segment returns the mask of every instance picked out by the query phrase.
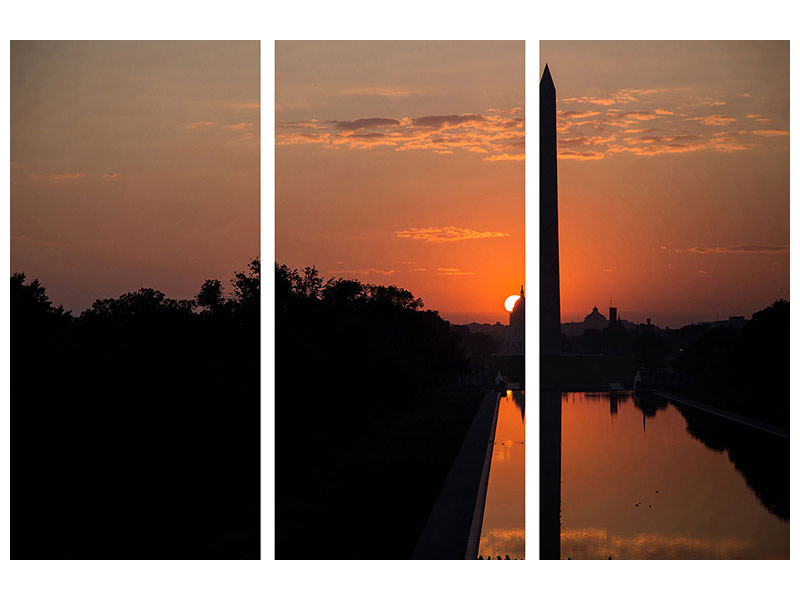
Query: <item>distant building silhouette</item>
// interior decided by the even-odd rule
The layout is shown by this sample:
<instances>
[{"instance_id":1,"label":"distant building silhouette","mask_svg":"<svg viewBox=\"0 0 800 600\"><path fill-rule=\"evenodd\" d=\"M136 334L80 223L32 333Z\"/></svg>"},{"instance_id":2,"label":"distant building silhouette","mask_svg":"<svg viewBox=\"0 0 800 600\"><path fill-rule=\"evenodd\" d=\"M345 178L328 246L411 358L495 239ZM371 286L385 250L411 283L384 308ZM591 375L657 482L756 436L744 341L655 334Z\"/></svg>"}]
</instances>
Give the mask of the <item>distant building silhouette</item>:
<instances>
[{"instance_id":1,"label":"distant building silhouette","mask_svg":"<svg viewBox=\"0 0 800 600\"><path fill-rule=\"evenodd\" d=\"M594 306L592 312L585 317L583 322L584 330L589 329L604 330L608 325L608 319L598 310L597 306Z\"/></svg>"},{"instance_id":2,"label":"distant building silhouette","mask_svg":"<svg viewBox=\"0 0 800 600\"><path fill-rule=\"evenodd\" d=\"M558 230L557 150L556 107L556 91L548 66L546 66L540 83L540 347L542 355L559 355L561 351L559 253Z\"/></svg>"}]
</instances>

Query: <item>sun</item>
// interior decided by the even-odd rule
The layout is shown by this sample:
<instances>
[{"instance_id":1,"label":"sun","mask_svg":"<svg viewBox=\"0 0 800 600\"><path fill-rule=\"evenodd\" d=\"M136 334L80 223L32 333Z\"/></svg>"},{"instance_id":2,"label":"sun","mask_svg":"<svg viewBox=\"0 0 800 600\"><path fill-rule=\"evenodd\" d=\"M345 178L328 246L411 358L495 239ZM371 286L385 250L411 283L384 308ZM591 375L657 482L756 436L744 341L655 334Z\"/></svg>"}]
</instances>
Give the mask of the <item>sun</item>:
<instances>
[{"instance_id":1,"label":"sun","mask_svg":"<svg viewBox=\"0 0 800 600\"><path fill-rule=\"evenodd\" d=\"M504 303L505 309L508 312L512 312L516 302L520 299L520 295L512 295L507 297Z\"/></svg>"}]
</instances>

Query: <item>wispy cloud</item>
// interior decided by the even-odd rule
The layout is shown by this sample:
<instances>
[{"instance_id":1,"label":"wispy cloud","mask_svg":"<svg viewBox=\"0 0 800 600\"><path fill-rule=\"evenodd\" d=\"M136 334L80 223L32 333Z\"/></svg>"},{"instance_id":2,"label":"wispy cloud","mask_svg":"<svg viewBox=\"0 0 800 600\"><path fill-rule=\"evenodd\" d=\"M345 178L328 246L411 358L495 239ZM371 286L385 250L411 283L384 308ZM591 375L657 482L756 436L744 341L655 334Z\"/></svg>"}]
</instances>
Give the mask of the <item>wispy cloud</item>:
<instances>
[{"instance_id":1,"label":"wispy cloud","mask_svg":"<svg viewBox=\"0 0 800 600\"><path fill-rule=\"evenodd\" d=\"M582 97L559 99L560 109L557 114L558 154L560 159L582 161L600 160L618 154L625 153L636 156L651 156L704 151L722 153L749 151L764 146L769 138L781 138L789 132L778 128L747 130L747 126L771 122L764 114L735 115L731 113L709 112L708 108L727 105L726 99L713 97L693 97L688 89L624 89L610 94L606 97ZM593 104L590 110L575 110L577 104Z\"/></svg>"},{"instance_id":2,"label":"wispy cloud","mask_svg":"<svg viewBox=\"0 0 800 600\"><path fill-rule=\"evenodd\" d=\"M211 121L196 121L186 124L185 128L190 130L195 129L201 129L213 127L215 123Z\"/></svg>"},{"instance_id":3,"label":"wispy cloud","mask_svg":"<svg viewBox=\"0 0 800 600\"><path fill-rule=\"evenodd\" d=\"M477 274L474 272L464 271L459 268L453 268L437 267L437 275L450 276L472 276Z\"/></svg>"},{"instance_id":4,"label":"wispy cloud","mask_svg":"<svg viewBox=\"0 0 800 600\"><path fill-rule=\"evenodd\" d=\"M490 162L503 161L525 161L525 154L512 154L504 153L503 154L488 156L482 160Z\"/></svg>"},{"instance_id":5,"label":"wispy cloud","mask_svg":"<svg viewBox=\"0 0 800 600\"><path fill-rule=\"evenodd\" d=\"M226 128L237 131L252 131L256 127L255 123L247 122L242 122L234 124L228 125L227 124Z\"/></svg>"},{"instance_id":6,"label":"wispy cloud","mask_svg":"<svg viewBox=\"0 0 800 600\"><path fill-rule=\"evenodd\" d=\"M104 179L116 179L118 176L119 175L115 172L108 172L107 174L106 172L103 176Z\"/></svg>"},{"instance_id":7,"label":"wispy cloud","mask_svg":"<svg viewBox=\"0 0 800 600\"><path fill-rule=\"evenodd\" d=\"M566 98L560 99L559 102L563 104L594 104L604 106L609 106L617 104L626 104L637 101L640 97L653 95L665 90L659 89L640 89L628 88L613 92L607 96L601 97L592 97L586 96Z\"/></svg>"},{"instance_id":8,"label":"wispy cloud","mask_svg":"<svg viewBox=\"0 0 800 600\"><path fill-rule=\"evenodd\" d=\"M712 107L717 106L723 106L727 104L727 101L710 98L705 98L696 103L699 106L708 106Z\"/></svg>"},{"instance_id":9,"label":"wispy cloud","mask_svg":"<svg viewBox=\"0 0 800 600\"><path fill-rule=\"evenodd\" d=\"M391 275L395 273L396 269L388 269L371 267L366 269L344 269L328 270L327 273L334 275L354 275L358 274L365 275Z\"/></svg>"},{"instance_id":10,"label":"wispy cloud","mask_svg":"<svg viewBox=\"0 0 800 600\"><path fill-rule=\"evenodd\" d=\"M47 175L47 179L53 182L57 182L72 181L84 178L87 176L83 173L55 173Z\"/></svg>"},{"instance_id":11,"label":"wispy cloud","mask_svg":"<svg viewBox=\"0 0 800 600\"><path fill-rule=\"evenodd\" d=\"M352 96L363 96L368 97L372 96L383 97L403 97L419 95L419 92L407 88L397 87L363 87L361 88L355 88L340 90L334 93L335 95Z\"/></svg>"},{"instance_id":12,"label":"wispy cloud","mask_svg":"<svg viewBox=\"0 0 800 600\"><path fill-rule=\"evenodd\" d=\"M714 126L726 125L735 122L735 118L728 115L720 114L713 114L715 115L700 116L687 118L691 121L694 120L699 121L705 125Z\"/></svg>"},{"instance_id":13,"label":"wispy cloud","mask_svg":"<svg viewBox=\"0 0 800 600\"><path fill-rule=\"evenodd\" d=\"M780 254L789 252L789 245L766 245L748 244L746 245L740 245L708 247L672 248L665 246L660 246L660 249L677 253L687 253L703 255L710 254Z\"/></svg>"},{"instance_id":14,"label":"wispy cloud","mask_svg":"<svg viewBox=\"0 0 800 600\"><path fill-rule=\"evenodd\" d=\"M455 242L468 240L509 237L508 233L500 232L478 231L471 229L452 226L445 227L411 228L395 232L396 237L435 243Z\"/></svg>"}]
</instances>

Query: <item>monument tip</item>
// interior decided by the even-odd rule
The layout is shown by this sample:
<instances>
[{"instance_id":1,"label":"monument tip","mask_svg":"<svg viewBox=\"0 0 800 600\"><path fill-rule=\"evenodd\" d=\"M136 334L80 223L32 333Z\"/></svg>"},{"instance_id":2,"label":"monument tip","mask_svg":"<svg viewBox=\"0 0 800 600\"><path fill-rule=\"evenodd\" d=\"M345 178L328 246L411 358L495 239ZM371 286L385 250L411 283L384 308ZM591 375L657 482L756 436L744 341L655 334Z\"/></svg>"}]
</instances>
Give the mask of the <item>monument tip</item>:
<instances>
[{"instance_id":1,"label":"monument tip","mask_svg":"<svg viewBox=\"0 0 800 600\"><path fill-rule=\"evenodd\" d=\"M541 86L547 86L554 87L553 80L549 69L549 65L545 63L545 67L542 75L541 82Z\"/></svg>"}]
</instances>

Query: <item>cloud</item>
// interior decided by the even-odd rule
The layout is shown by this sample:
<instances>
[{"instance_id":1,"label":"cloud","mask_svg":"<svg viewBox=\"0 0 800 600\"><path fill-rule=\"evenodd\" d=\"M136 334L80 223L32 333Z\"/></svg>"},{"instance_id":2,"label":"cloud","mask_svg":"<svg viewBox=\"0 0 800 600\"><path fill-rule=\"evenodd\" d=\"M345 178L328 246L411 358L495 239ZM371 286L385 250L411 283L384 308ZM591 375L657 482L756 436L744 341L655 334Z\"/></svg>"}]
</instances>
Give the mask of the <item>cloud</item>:
<instances>
[{"instance_id":1,"label":"cloud","mask_svg":"<svg viewBox=\"0 0 800 600\"><path fill-rule=\"evenodd\" d=\"M588 160L598 160L603 159L605 155L600 152L589 150L585 151L558 151L558 158L583 161Z\"/></svg>"},{"instance_id":2,"label":"cloud","mask_svg":"<svg viewBox=\"0 0 800 600\"><path fill-rule=\"evenodd\" d=\"M361 88L347 89L334 92L335 95L354 96L367 96L390 97L404 97L416 95L419 95L419 92L405 88L381 87L365 87Z\"/></svg>"},{"instance_id":3,"label":"cloud","mask_svg":"<svg viewBox=\"0 0 800 600\"><path fill-rule=\"evenodd\" d=\"M355 131L366 128L383 127L388 127L402 124L400 120L391 118L364 118L351 121L334 121L335 128L339 130L351 131Z\"/></svg>"},{"instance_id":4,"label":"cloud","mask_svg":"<svg viewBox=\"0 0 800 600\"><path fill-rule=\"evenodd\" d=\"M185 127L187 129L202 129L212 127L216 124L210 121L195 121L187 124Z\"/></svg>"},{"instance_id":5,"label":"cloud","mask_svg":"<svg viewBox=\"0 0 800 600\"><path fill-rule=\"evenodd\" d=\"M474 272L463 271L459 268L451 268L437 267L437 275L452 276L472 276L477 274Z\"/></svg>"},{"instance_id":6,"label":"cloud","mask_svg":"<svg viewBox=\"0 0 800 600\"><path fill-rule=\"evenodd\" d=\"M742 134L747 134L751 135L772 137L777 136L785 136L789 134L789 131L779 130L755 130L749 131L736 132Z\"/></svg>"},{"instance_id":7,"label":"cloud","mask_svg":"<svg viewBox=\"0 0 800 600\"><path fill-rule=\"evenodd\" d=\"M107 174L106 172L103 176L104 179L116 179L118 176L119 175L115 172L108 172Z\"/></svg>"},{"instance_id":8,"label":"cloud","mask_svg":"<svg viewBox=\"0 0 800 600\"><path fill-rule=\"evenodd\" d=\"M735 245L729 246L707 247L673 248L671 251L675 253L687 253L703 255L710 254L770 254L789 253L789 245L769 245L747 244L745 245ZM659 246L663 250L670 250L668 246Z\"/></svg>"},{"instance_id":9,"label":"cloud","mask_svg":"<svg viewBox=\"0 0 800 600\"><path fill-rule=\"evenodd\" d=\"M691 89L641 89L629 88L613 92L606 97L581 96L559 100L559 106L568 108L557 112L558 155L560 159L582 161L600 160L622 154L642 157L697 152L727 153L757 150L769 139L787 136L789 132L778 129L724 130L740 121L755 125L771 122L767 116L755 113L746 115L716 113L708 115L700 113L704 107L726 105L726 98L693 97ZM593 103L592 110L567 110L572 106Z\"/></svg>"},{"instance_id":10,"label":"cloud","mask_svg":"<svg viewBox=\"0 0 800 600\"><path fill-rule=\"evenodd\" d=\"M53 182L57 182L72 181L86 177L86 174L82 173L55 173L47 175L48 179Z\"/></svg>"},{"instance_id":11,"label":"cloud","mask_svg":"<svg viewBox=\"0 0 800 600\"><path fill-rule=\"evenodd\" d=\"M725 100L716 100L712 98L704 98L696 104L702 106L723 106L727 104Z\"/></svg>"},{"instance_id":12,"label":"cloud","mask_svg":"<svg viewBox=\"0 0 800 600\"><path fill-rule=\"evenodd\" d=\"M514 154L502 153L504 154L490 156L483 159L485 161L493 162L500 161L525 161L525 154Z\"/></svg>"},{"instance_id":13,"label":"cloud","mask_svg":"<svg viewBox=\"0 0 800 600\"><path fill-rule=\"evenodd\" d=\"M621 114L622 119L632 119L638 121L643 121L652 120L658 118L660 115L653 111L629 111Z\"/></svg>"},{"instance_id":14,"label":"cloud","mask_svg":"<svg viewBox=\"0 0 800 600\"><path fill-rule=\"evenodd\" d=\"M704 125L713 126L726 125L734 122L737 120L735 118L728 115L720 114L713 115L703 116L689 118L688 120L694 120L702 122Z\"/></svg>"},{"instance_id":15,"label":"cloud","mask_svg":"<svg viewBox=\"0 0 800 600\"><path fill-rule=\"evenodd\" d=\"M445 227L411 228L394 232L397 237L407 239L420 240L433 243L455 242L460 241L479 239L499 238L508 237L509 233L498 232L478 231L471 229L452 226Z\"/></svg>"},{"instance_id":16,"label":"cloud","mask_svg":"<svg viewBox=\"0 0 800 600\"><path fill-rule=\"evenodd\" d=\"M581 104L585 103L603 106L609 106L617 104L626 104L637 101L642 96L647 96L669 90L659 89L642 89L626 88L613 92L606 97L588 96L584 96L560 99L559 102L563 104L577 103Z\"/></svg>"},{"instance_id":17,"label":"cloud","mask_svg":"<svg viewBox=\"0 0 800 600\"><path fill-rule=\"evenodd\" d=\"M484 120L483 116L476 114L463 114L459 115L433 116L420 117L411 119L412 125L419 127L427 127L439 129L449 126L452 127L471 122Z\"/></svg>"},{"instance_id":18,"label":"cloud","mask_svg":"<svg viewBox=\"0 0 800 600\"><path fill-rule=\"evenodd\" d=\"M387 269L371 267L366 269L346 269L328 270L327 273L335 275L353 275L357 274L368 275L374 274L381 275L391 275L397 272L393 269ZM339 260L337 264L342 263Z\"/></svg>"},{"instance_id":19,"label":"cloud","mask_svg":"<svg viewBox=\"0 0 800 600\"><path fill-rule=\"evenodd\" d=\"M251 131L256 126L255 123L247 122L242 122L234 124L228 125L225 127L232 130L241 131Z\"/></svg>"},{"instance_id":20,"label":"cloud","mask_svg":"<svg viewBox=\"0 0 800 600\"><path fill-rule=\"evenodd\" d=\"M320 129L325 128L315 119L307 119L309 120L287 121L277 121L276 126L280 128L290 128L313 129Z\"/></svg>"},{"instance_id":21,"label":"cloud","mask_svg":"<svg viewBox=\"0 0 800 600\"><path fill-rule=\"evenodd\" d=\"M576 119L585 118L602 114L602 113L595 111L565 111L561 114L566 118Z\"/></svg>"},{"instance_id":22,"label":"cloud","mask_svg":"<svg viewBox=\"0 0 800 600\"><path fill-rule=\"evenodd\" d=\"M368 268L364 273L367 274L371 274L390 275L395 273L396 271L393 269Z\"/></svg>"},{"instance_id":23,"label":"cloud","mask_svg":"<svg viewBox=\"0 0 800 600\"><path fill-rule=\"evenodd\" d=\"M313 144L329 144L331 137L329 134L315 133L308 133L304 132L297 133L282 134L276 137L276 145L290 145Z\"/></svg>"},{"instance_id":24,"label":"cloud","mask_svg":"<svg viewBox=\"0 0 800 600\"><path fill-rule=\"evenodd\" d=\"M396 146L395 142L391 140L383 133L370 132L360 134L354 133L348 134L335 143L346 143L352 148L369 148L377 146Z\"/></svg>"},{"instance_id":25,"label":"cloud","mask_svg":"<svg viewBox=\"0 0 800 600\"><path fill-rule=\"evenodd\" d=\"M582 96L583 97L563 98L558 101L563 104L577 103L582 104L584 103L601 105L606 106L615 104L617 101L611 98L594 97L590 97Z\"/></svg>"},{"instance_id":26,"label":"cloud","mask_svg":"<svg viewBox=\"0 0 800 600\"><path fill-rule=\"evenodd\" d=\"M276 123L276 142L278 146L290 145L313 144L333 149L367 149L382 146L400 152L416 150L429 151L445 157L461 152L485 155L486 161L524 161L525 133L525 121L522 107L513 107L509 109L494 109L482 115L469 113L462 114L391 118L387 117L362 118L349 121L329 121L321 122L314 119L291 121L280 121Z\"/></svg>"}]
</instances>

